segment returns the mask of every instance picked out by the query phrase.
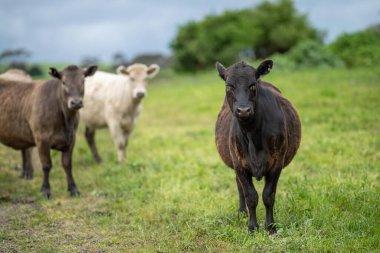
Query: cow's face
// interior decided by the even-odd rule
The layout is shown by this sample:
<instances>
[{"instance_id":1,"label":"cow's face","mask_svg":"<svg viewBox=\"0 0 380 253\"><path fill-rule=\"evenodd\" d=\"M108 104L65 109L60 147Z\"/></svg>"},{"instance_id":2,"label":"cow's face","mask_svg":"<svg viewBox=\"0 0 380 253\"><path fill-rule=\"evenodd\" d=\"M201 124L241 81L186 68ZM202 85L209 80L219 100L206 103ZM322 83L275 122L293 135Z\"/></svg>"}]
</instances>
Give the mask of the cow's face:
<instances>
[{"instance_id":1,"label":"cow's face","mask_svg":"<svg viewBox=\"0 0 380 253\"><path fill-rule=\"evenodd\" d=\"M221 78L225 80L226 86L226 96L228 104L234 116L241 119L248 119L254 116L255 111L255 107L257 96L257 84L260 76L268 74L274 63L270 60L265 60L267 61L262 62L257 69L255 69L244 62L240 62L235 64L231 66L226 69L222 64L218 63L216 65L218 71Z\"/></svg>"},{"instance_id":2,"label":"cow's face","mask_svg":"<svg viewBox=\"0 0 380 253\"><path fill-rule=\"evenodd\" d=\"M61 81L61 87L64 101L69 109L73 110L77 110L83 107L84 85L84 78L92 75L97 71L97 66L94 65L84 69L78 67L73 65L66 67L61 73L54 68L50 68L49 74L54 77Z\"/></svg>"},{"instance_id":3,"label":"cow's face","mask_svg":"<svg viewBox=\"0 0 380 253\"><path fill-rule=\"evenodd\" d=\"M129 84L131 86L132 90L132 95L134 100L140 100L146 96L147 92L146 87L147 87L148 79L152 79L155 75L156 76L160 69L158 65L154 64L150 65L149 67L143 64L134 64L127 67L121 66L118 67L117 72L119 74L128 76L130 81Z\"/></svg>"}]
</instances>

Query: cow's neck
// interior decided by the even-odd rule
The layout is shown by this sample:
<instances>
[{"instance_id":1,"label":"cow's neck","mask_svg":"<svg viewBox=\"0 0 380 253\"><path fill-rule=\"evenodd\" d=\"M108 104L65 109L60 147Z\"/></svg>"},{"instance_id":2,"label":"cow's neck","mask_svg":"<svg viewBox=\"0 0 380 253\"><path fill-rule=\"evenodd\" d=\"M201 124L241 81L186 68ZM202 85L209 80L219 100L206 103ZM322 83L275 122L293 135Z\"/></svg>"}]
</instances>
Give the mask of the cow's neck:
<instances>
[{"instance_id":1,"label":"cow's neck","mask_svg":"<svg viewBox=\"0 0 380 253\"><path fill-rule=\"evenodd\" d=\"M255 112L252 118L242 120L234 116L233 117L234 124L236 125L237 131L237 140L248 162L249 162L252 173L255 177L261 178L258 171L257 165L257 161L258 153L262 148L262 138L261 134L262 124L263 120L262 120L258 101L256 98Z\"/></svg>"},{"instance_id":2,"label":"cow's neck","mask_svg":"<svg viewBox=\"0 0 380 253\"><path fill-rule=\"evenodd\" d=\"M58 89L58 97L57 101L59 101L60 110L63 116L63 121L65 129L71 132L72 130L73 132L74 128L76 122L78 111L76 110L72 110L68 108L67 103L64 98L64 97L62 89Z\"/></svg>"}]
</instances>

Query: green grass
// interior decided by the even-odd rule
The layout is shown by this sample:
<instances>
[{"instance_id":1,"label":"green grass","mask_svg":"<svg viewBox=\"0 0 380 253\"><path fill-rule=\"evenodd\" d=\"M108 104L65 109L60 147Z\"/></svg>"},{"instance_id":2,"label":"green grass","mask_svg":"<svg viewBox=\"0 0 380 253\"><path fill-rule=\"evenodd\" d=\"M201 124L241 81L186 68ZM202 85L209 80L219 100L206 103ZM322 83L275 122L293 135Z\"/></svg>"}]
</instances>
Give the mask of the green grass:
<instances>
[{"instance_id":1,"label":"green grass","mask_svg":"<svg viewBox=\"0 0 380 253\"><path fill-rule=\"evenodd\" d=\"M0 251L11 252L258 252L379 252L380 218L380 68L362 70L327 70L303 71L294 73L274 71L264 79L276 84L298 109L303 125L303 135L300 149L294 160L283 172L279 182L275 207L275 217L278 227L278 235L270 236L263 230L265 210L260 199L258 211L260 231L254 234L248 233L246 217L237 218L238 196L233 171L224 166L217 153L214 142L214 123L224 95L224 88L215 71L196 75L176 75L166 71L150 84L148 97L144 100L144 110L130 141L126 162L120 165L116 163L116 153L107 130L97 131L97 141L104 163L98 166L93 162L83 136L83 126L80 127L74 157L74 175L81 194L81 198L70 198L67 192L64 173L59 163L59 153L53 152L54 167L51 173L53 200L44 200L39 193L42 177L41 168L36 169L34 180L26 181L19 178L20 169L14 169L20 162L20 154L0 145ZM261 196L263 181L255 183Z\"/></svg>"}]
</instances>

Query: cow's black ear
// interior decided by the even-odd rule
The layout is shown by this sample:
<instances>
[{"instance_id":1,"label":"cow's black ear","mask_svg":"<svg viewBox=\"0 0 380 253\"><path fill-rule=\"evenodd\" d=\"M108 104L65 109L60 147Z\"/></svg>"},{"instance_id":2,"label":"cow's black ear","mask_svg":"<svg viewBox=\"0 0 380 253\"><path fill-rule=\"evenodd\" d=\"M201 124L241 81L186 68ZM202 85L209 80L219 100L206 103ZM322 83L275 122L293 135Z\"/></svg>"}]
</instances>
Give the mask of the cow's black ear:
<instances>
[{"instance_id":1,"label":"cow's black ear","mask_svg":"<svg viewBox=\"0 0 380 253\"><path fill-rule=\"evenodd\" d=\"M96 72L98 67L96 66L98 65L91 65L84 70L84 75L85 77L92 76Z\"/></svg>"},{"instance_id":2,"label":"cow's black ear","mask_svg":"<svg viewBox=\"0 0 380 253\"><path fill-rule=\"evenodd\" d=\"M226 72L226 68L221 64L222 63L216 62L216 67L220 77L224 80L226 80L226 75L225 77Z\"/></svg>"},{"instance_id":3,"label":"cow's black ear","mask_svg":"<svg viewBox=\"0 0 380 253\"><path fill-rule=\"evenodd\" d=\"M256 75L255 76L257 80L262 76L268 74L271 70L273 67L273 61L271 60L264 60L259 66L256 71Z\"/></svg>"},{"instance_id":4,"label":"cow's black ear","mask_svg":"<svg viewBox=\"0 0 380 253\"><path fill-rule=\"evenodd\" d=\"M53 77L58 79L61 80L62 76L60 72L55 68L54 67L50 67L49 70L49 74Z\"/></svg>"}]
</instances>

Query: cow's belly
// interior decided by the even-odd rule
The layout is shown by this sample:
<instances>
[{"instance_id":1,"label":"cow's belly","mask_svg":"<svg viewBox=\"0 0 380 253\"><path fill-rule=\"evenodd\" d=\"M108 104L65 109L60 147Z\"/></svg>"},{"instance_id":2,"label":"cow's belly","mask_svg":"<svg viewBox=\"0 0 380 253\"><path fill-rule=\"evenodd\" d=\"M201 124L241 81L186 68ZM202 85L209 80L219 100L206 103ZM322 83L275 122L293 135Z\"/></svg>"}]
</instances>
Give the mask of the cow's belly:
<instances>
[{"instance_id":1,"label":"cow's belly","mask_svg":"<svg viewBox=\"0 0 380 253\"><path fill-rule=\"evenodd\" d=\"M0 143L17 150L29 148L35 146L34 140L30 138L14 137L9 138L9 136L0 136Z\"/></svg>"},{"instance_id":2,"label":"cow's belly","mask_svg":"<svg viewBox=\"0 0 380 253\"><path fill-rule=\"evenodd\" d=\"M34 139L31 130L22 122L16 122L18 123L10 122L6 123L8 124L3 124L2 128L0 132L0 143L2 143L5 145L15 149L23 149L31 147L35 145Z\"/></svg>"}]
</instances>

